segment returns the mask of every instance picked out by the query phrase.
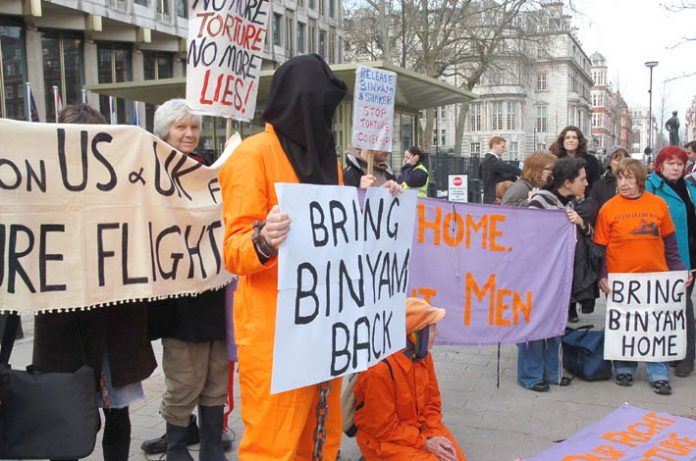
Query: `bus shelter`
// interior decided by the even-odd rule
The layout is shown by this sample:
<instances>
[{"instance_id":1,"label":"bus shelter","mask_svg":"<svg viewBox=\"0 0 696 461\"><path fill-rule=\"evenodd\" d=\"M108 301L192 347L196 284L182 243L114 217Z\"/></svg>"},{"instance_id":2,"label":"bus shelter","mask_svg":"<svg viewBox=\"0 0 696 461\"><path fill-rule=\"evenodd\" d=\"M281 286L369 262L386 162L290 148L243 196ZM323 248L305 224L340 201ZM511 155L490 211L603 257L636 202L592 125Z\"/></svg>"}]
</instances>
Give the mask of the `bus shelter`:
<instances>
[{"instance_id":1,"label":"bus shelter","mask_svg":"<svg viewBox=\"0 0 696 461\"><path fill-rule=\"evenodd\" d=\"M358 65L391 71L397 74L397 79L394 120L394 141L390 158L393 166L397 171L403 159L403 151L410 145L418 145L418 124L420 120L419 114L422 110L455 104L466 103L477 97L473 93L438 80L402 68L382 61L336 64L330 66L336 75L346 83L349 92L337 111L334 124L337 147L342 161L346 150L351 143L352 113L352 105L356 74L356 69ZM86 86L87 90L100 95L116 97L148 104L157 105L169 99L186 97L186 77L175 78L130 82L97 84ZM270 69L261 71L255 115L252 123L237 123L236 127L244 137L264 129L261 117L265 104L274 70ZM221 151L225 141L224 119L211 120L204 119L201 142L217 154Z\"/></svg>"}]
</instances>

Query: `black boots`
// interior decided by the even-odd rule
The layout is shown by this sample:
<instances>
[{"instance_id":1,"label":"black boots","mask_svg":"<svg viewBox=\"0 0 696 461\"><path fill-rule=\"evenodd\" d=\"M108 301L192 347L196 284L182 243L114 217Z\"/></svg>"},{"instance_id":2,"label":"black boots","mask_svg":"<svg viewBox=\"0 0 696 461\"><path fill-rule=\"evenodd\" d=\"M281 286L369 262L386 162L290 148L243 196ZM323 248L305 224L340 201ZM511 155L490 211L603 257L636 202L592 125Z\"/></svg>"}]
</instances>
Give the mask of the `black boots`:
<instances>
[{"instance_id":1,"label":"black boots","mask_svg":"<svg viewBox=\"0 0 696 461\"><path fill-rule=\"evenodd\" d=\"M166 426L166 438L167 444L166 457L166 461L194 461L194 459L189 452L187 445L187 427L178 426L167 423Z\"/></svg>"},{"instance_id":2,"label":"black boots","mask_svg":"<svg viewBox=\"0 0 696 461\"><path fill-rule=\"evenodd\" d=\"M104 431L102 441L103 457L104 461L127 461L129 457L131 426L129 416L129 409L127 407L116 409L103 409L105 417Z\"/></svg>"},{"instance_id":3,"label":"black boots","mask_svg":"<svg viewBox=\"0 0 696 461\"><path fill-rule=\"evenodd\" d=\"M200 452L199 459L202 461L226 461L223 449L222 437L223 427L223 418L224 406L198 406L199 415L200 435Z\"/></svg>"},{"instance_id":4,"label":"black boots","mask_svg":"<svg viewBox=\"0 0 696 461\"><path fill-rule=\"evenodd\" d=\"M141 445L143 452L150 455L157 454L166 453L167 449L167 441L166 434L163 434L162 436L144 441ZM195 415L191 415L187 429L187 445L191 445L198 444L200 440L199 437L199 432Z\"/></svg>"}]
</instances>

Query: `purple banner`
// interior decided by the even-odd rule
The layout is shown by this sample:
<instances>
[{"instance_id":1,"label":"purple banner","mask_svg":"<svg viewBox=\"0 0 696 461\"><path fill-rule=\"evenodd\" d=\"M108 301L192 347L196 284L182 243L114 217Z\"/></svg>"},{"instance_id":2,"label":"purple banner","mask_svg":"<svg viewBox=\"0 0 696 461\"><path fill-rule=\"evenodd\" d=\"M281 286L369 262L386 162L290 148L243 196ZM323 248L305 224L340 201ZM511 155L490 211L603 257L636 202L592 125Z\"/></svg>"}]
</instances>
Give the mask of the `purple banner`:
<instances>
[{"instance_id":1,"label":"purple banner","mask_svg":"<svg viewBox=\"0 0 696 461\"><path fill-rule=\"evenodd\" d=\"M563 210L543 210L450 202L422 197L418 202L409 280L411 295L425 298L434 306L445 308L449 314L438 325L438 343L472 345L506 343L517 343L561 335L564 331L571 289L576 231Z\"/></svg>"},{"instance_id":2,"label":"purple banner","mask_svg":"<svg viewBox=\"0 0 696 461\"><path fill-rule=\"evenodd\" d=\"M525 461L572 461L595 460L646 461L655 460L688 461L696 458L696 421L663 413L651 412L625 404L596 424L584 429L563 442Z\"/></svg>"}]
</instances>

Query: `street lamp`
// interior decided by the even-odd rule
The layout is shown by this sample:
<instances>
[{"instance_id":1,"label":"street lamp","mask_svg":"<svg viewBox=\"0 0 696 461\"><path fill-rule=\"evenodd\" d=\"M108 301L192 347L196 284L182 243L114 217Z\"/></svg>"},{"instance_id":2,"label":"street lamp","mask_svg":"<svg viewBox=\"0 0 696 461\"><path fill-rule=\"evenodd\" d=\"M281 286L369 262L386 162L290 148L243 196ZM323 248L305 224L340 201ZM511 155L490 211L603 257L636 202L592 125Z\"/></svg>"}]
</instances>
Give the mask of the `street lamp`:
<instances>
[{"instance_id":1,"label":"street lamp","mask_svg":"<svg viewBox=\"0 0 696 461\"><path fill-rule=\"evenodd\" d=\"M648 146L647 148L649 157L648 159L649 161L652 154L652 147L651 149L652 140L652 86L653 68L658 65L658 61L647 61L644 65L650 69L649 101L648 127Z\"/></svg>"}]
</instances>

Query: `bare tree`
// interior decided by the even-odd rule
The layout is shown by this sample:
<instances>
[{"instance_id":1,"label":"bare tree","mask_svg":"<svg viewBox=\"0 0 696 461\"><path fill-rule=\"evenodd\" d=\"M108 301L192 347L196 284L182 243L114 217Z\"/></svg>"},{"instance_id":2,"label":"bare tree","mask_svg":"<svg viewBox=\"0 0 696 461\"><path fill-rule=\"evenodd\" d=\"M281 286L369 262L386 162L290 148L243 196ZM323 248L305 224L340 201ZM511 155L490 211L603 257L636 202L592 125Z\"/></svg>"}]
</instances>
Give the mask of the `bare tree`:
<instances>
[{"instance_id":1,"label":"bare tree","mask_svg":"<svg viewBox=\"0 0 696 461\"><path fill-rule=\"evenodd\" d=\"M539 0L402 0L398 2L383 0L364 0L360 7L353 9L347 8L346 30L349 36L349 50L346 58L355 60L378 59L393 62L392 53L401 55L402 66L436 79L446 78L456 86L472 91L486 72L492 71L504 76L518 78L529 77L528 64L545 47L554 26L545 21ZM469 106L465 106L457 115L455 137L455 152L461 152L461 141ZM421 138L425 149L430 148L435 111L426 111L425 124Z\"/></svg>"}]
</instances>

